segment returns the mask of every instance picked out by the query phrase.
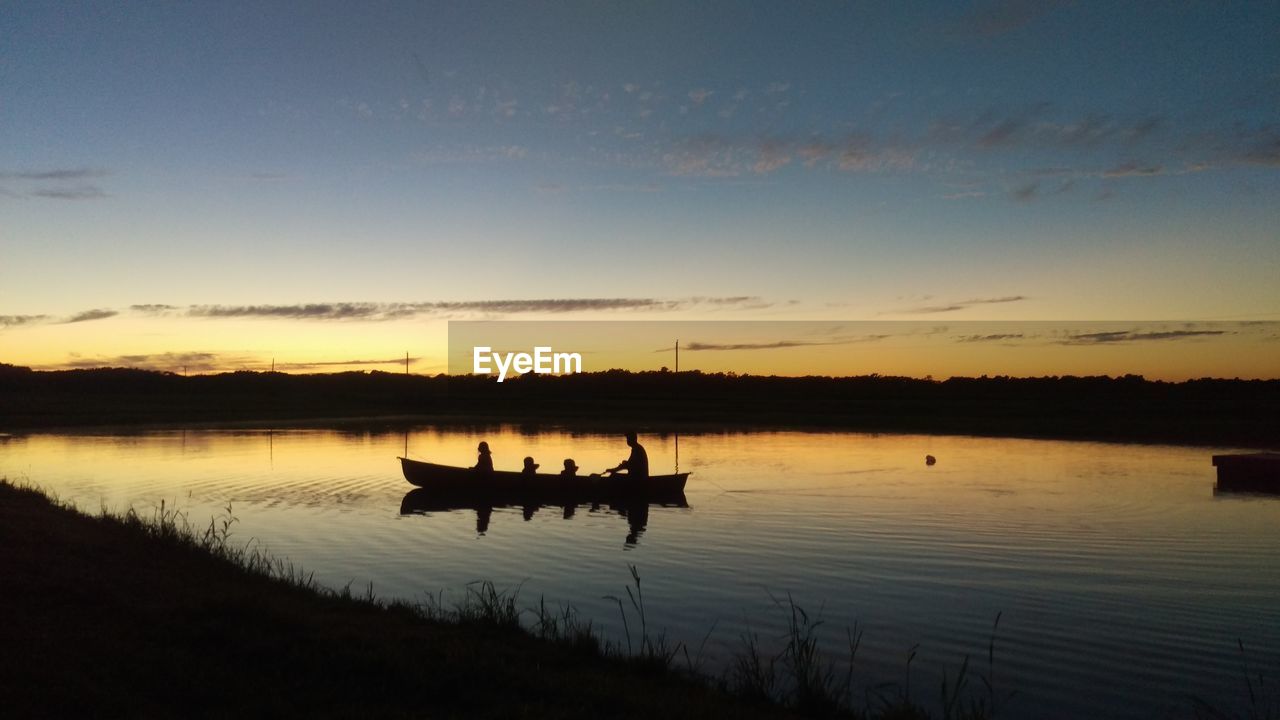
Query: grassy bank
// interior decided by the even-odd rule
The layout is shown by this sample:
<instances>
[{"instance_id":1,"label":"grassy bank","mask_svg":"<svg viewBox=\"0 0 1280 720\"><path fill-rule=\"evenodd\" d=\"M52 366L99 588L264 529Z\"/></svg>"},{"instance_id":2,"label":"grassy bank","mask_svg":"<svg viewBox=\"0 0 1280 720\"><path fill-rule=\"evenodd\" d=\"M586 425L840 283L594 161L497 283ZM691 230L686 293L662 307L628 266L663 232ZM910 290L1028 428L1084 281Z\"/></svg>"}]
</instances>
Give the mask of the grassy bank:
<instances>
[{"instance_id":1,"label":"grassy bank","mask_svg":"<svg viewBox=\"0 0 1280 720\"><path fill-rule=\"evenodd\" d=\"M616 599L626 630L625 639L607 643L572 608L521 607L518 594L483 582L469 587L465 601L449 606L428 595L417 605L380 601L369 592L325 589L288 563L231 541L234 518L230 511L202 526L191 526L183 514L162 506L152 516L86 514L0 477L0 618L0 709L15 717L109 716L148 717L195 716L653 718L930 718L905 688L888 687L854 696L853 665L861 636L856 627L848 632L849 654L842 662L819 653L817 631L822 622L787 599L791 630L779 655L762 655L757 636L750 635L722 677L701 674L701 651L672 642L646 623L643 586L637 571ZM967 662L941 687L942 718L987 718L997 700L991 688L976 688L985 675L967 672Z\"/></svg>"},{"instance_id":2,"label":"grassy bank","mask_svg":"<svg viewBox=\"0 0 1280 720\"><path fill-rule=\"evenodd\" d=\"M288 563L231 541L232 512L194 527L183 514L163 506L147 518L134 513L88 515L0 477L0 577L6 582L0 598L0 708L16 717L151 717L192 716L654 718L929 718L908 694L896 689L855 700L850 680L860 634L852 630L847 667L821 656L816 632L821 622L790 602L790 636L781 655L765 656L751 635L725 675L715 678L699 673L701 652L673 643L646 623L642 582L633 566L633 583L616 598L626 629L625 640L607 643L572 608L521 607L517 593L482 583L469 587L465 601L449 606L430 596L414 605L381 601L369 592L325 589ZM990 717L983 694L964 693L962 674L942 690L943 717Z\"/></svg>"},{"instance_id":3,"label":"grassy bank","mask_svg":"<svg viewBox=\"0 0 1280 720\"><path fill-rule=\"evenodd\" d=\"M782 717L780 708L739 699L696 681L631 660L603 656L594 642L544 640L482 612L445 621L427 618L420 608L383 603L317 588L304 576L257 553L233 549L227 541L228 518L193 533L172 511L155 518L88 516L57 505L38 492L0 481L0 618L0 705L8 716L180 716L581 717Z\"/></svg>"}]
</instances>

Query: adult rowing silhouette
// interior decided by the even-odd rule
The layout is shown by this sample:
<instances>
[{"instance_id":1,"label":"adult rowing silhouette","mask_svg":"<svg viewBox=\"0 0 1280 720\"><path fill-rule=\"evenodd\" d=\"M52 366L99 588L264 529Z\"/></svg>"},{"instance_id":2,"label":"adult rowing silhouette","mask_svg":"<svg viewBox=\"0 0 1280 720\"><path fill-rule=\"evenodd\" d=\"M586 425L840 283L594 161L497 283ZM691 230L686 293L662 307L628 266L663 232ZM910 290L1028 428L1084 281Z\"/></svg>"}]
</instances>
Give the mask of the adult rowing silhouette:
<instances>
[{"instance_id":1,"label":"adult rowing silhouette","mask_svg":"<svg viewBox=\"0 0 1280 720\"><path fill-rule=\"evenodd\" d=\"M613 475L625 469L627 479L632 482L643 482L649 478L649 464L647 453L644 448L638 441L636 432L631 431L626 433L626 441L631 450L629 458L616 466L605 471L606 475Z\"/></svg>"}]
</instances>

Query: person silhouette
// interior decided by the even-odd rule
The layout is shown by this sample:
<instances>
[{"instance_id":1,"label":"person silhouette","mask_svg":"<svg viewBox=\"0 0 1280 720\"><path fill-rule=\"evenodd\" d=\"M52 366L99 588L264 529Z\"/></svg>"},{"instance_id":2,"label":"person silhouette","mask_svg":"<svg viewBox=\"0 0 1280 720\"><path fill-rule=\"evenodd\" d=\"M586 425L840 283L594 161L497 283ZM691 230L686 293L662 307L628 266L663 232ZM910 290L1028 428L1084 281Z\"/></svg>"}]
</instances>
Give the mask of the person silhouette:
<instances>
[{"instance_id":1,"label":"person silhouette","mask_svg":"<svg viewBox=\"0 0 1280 720\"><path fill-rule=\"evenodd\" d=\"M477 463L472 469L482 473L492 473L494 469L491 453L487 442L481 441L477 447L478 456Z\"/></svg>"},{"instance_id":2,"label":"person silhouette","mask_svg":"<svg viewBox=\"0 0 1280 720\"><path fill-rule=\"evenodd\" d=\"M606 470L605 473L611 475L621 470L626 470L628 480L639 481L647 480L649 476L649 465L646 451L638 441L636 432L630 431L626 433L626 441L631 450L629 457L617 466Z\"/></svg>"},{"instance_id":3,"label":"person silhouette","mask_svg":"<svg viewBox=\"0 0 1280 720\"><path fill-rule=\"evenodd\" d=\"M522 477L532 479L536 474L536 469L541 466L533 461L535 460L530 456L526 456L523 461L523 468L521 472Z\"/></svg>"},{"instance_id":4,"label":"person silhouette","mask_svg":"<svg viewBox=\"0 0 1280 720\"><path fill-rule=\"evenodd\" d=\"M576 476L578 469L578 467L573 459L569 458L564 460L563 469L560 474L561 476L572 477Z\"/></svg>"}]
</instances>

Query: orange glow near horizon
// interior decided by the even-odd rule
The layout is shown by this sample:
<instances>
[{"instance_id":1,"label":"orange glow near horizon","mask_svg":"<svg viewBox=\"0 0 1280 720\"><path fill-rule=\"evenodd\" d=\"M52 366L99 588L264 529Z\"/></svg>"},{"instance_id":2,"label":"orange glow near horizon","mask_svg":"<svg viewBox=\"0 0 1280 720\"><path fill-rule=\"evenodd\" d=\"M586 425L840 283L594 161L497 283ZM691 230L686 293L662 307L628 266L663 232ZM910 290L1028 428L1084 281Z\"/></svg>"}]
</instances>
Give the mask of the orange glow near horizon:
<instances>
[{"instance_id":1,"label":"orange glow near horizon","mask_svg":"<svg viewBox=\"0 0 1280 720\"><path fill-rule=\"evenodd\" d=\"M498 334L452 337L445 321L321 322L252 319L214 320L119 317L87 323L51 324L6 330L2 362L45 370L85 367L133 367L192 374L246 370L306 373L363 370L404 371L407 352L411 374L469 373L471 347L481 344L512 351L548 344L557 350L582 352L584 372L618 369L637 371L675 368L674 341L681 340L680 369L762 375L880 375L945 378L953 376L1142 375L1150 379L1175 380L1204 377L1280 378L1280 323L1127 323L818 321L738 322L674 321L512 321L453 323L453 329Z\"/></svg>"}]
</instances>

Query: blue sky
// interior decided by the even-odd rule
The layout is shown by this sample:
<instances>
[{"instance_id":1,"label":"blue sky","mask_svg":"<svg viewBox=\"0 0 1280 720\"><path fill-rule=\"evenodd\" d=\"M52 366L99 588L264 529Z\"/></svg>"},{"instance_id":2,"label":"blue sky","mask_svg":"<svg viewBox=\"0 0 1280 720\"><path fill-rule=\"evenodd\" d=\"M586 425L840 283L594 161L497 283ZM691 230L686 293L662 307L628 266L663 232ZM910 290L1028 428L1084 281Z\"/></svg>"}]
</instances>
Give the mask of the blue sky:
<instances>
[{"instance_id":1,"label":"blue sky","mask_svg":"<svg viewBox=\"0 0 1280 720\"><path fill-rule=\"evenodd\" d=\"M146 319L133 305L272 307L263 317L291 332L281 307L338 302L426 303L522 299L749 297L738 315L860 319L917 316L922 308L966 319L1263 319L1280 317L1280 4L1038 2L979 3L413 3L0 3L0 254L0 317L65 319L94 308L118 313L77 326ZM41 321L10 320L2 343L42 357L78 351L72 326L53 345L18 331ZM697 315L697 302L669 312ZM188 323L207 336L208 318Z\"/></svg>"}]
</instances>

